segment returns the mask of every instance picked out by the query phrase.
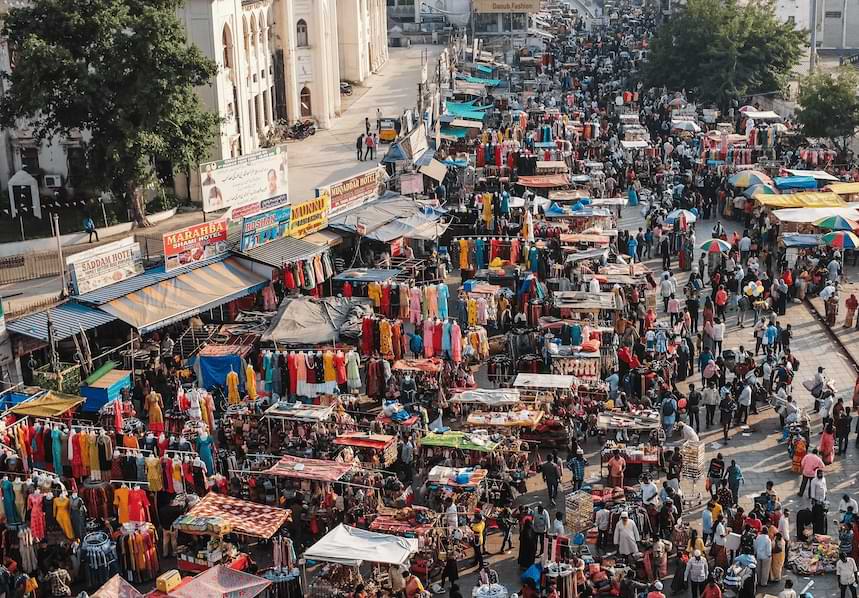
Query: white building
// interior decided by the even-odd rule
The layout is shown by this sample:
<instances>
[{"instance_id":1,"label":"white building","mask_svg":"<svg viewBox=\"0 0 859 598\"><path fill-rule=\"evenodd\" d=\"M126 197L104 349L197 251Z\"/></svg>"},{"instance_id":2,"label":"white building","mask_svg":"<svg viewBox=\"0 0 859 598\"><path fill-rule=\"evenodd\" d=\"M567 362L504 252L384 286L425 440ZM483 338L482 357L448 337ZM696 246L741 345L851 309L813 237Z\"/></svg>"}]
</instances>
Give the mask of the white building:
<instances>
[{"instance_id":1,"label":"white building","mask_svg":"<svg viewBox=\"0 0 859 598\"><path fill-rule=\"evenodd\" d=\"M386 63L388 58L386 0L186 0L176 13L186 29L188 40L218 65L218 72L210 84L197 89L205 108L221 115L222 123L209 158L215 160L238 156L258 150L267 133L278 120L294 121L313 119L320 128L328 128L341 111L340 80L362 83ZM44 195L53 192L54 185L72 187L82 178L86 168L81 142L85 134L36 146L30 131L22 129L0 131L0 187L6 188L9 178L24 166L38 179ZM9 53L4 40L0 40L0 69L10 69ZM23 0L0 0L0 14L14 2ZM185 178L180 176L176 186L180 193L186 189Z\"/></svg>"}]
</instances>

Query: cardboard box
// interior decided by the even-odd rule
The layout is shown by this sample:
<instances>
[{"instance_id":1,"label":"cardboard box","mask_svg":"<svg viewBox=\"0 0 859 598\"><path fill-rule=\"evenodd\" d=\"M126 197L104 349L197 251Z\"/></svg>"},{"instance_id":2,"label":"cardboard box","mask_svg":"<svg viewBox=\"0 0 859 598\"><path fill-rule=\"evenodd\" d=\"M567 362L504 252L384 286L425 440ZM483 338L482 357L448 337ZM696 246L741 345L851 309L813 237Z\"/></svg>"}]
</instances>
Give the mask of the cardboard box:
<instances>
[{"instance_id":1,"label":"cardboard box","mask_svg":"<svg viewBox=\"0 0 859 598\"><path fill-rule=\"evenodd\" d=\"M181 576L178 570L174 569L166 572L159 576L156 581L156 586L159 591L166 594L170 592L178 586L181 582Z\"/></svg>"}]
</instances>

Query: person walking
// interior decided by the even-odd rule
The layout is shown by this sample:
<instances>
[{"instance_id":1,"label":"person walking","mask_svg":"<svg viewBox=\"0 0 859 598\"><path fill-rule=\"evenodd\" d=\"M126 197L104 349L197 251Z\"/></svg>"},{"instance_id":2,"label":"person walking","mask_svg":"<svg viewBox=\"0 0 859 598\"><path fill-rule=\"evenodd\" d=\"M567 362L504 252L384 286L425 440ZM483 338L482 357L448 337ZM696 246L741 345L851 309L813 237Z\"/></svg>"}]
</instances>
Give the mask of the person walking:
<instances>
[{"instance_id":1,"label":"person walking","mask_svg":"<svg viewBox=\"0 0 859 598\"><path fill-rule=\"evenodd\" d=\"M358 161L363 161L362 153L364 149L364 134L360 134L358 137L356 142L357 158Z\"/></svg>"},{"instance_id":2,"label":"person walking","mask_svg":"<svg viewBox=\"0 0 859 598\"><path fill-rule=\"evenodd\" d=\"M727 476L728 486L731 492L733 502L731 506L738 505L738 496L740 484L744 482L744 477L741 468L737 465L735 460L731 460L731 463L727 470Z\"/></svg>"},{"instance_id":3,"label":"person walking","mask_svg":"<svg viewBox=\"0 0 859 598\"><path fill-rule=\"evenodd\" d=\"M366 149L364 157L365 162L369 158L370 160L374 159L375 151L375 140L374 135L368 134L365 138L365 143Z\"/></svg>"},{"instance_id":4,"label":"person walking","mask_svg":"<svg viewBox=\"0 0 859 598\"><path fill-rule=\"evenodd\" d=\"M553 455L549 454L541 467L541 474L547 488L549 500L552 506L556 504L556 499L561 473L557 463L555 463Z\"/></svg>"},{"instance_id":5,"label":"person walking","mask_svg":"<svg viewBox=\"0 0 859 598\"><path fill-rule=\"evenodd\" d=\"M851 417L851 407L845 407L844 412L835 420L835 428L837 443L837 455L846 454L848 439L850 431Z\"/></svg>"},{"instance_id":6,"label":"person walking","mask_svg":"<svg viewBox=\"0 0 859 598\"><path fill-rule=\"evenodd\" d=\"M549 513L540 502L533 517L533 530L536 537L536 543L538 546L538 551L536 554L539 556L543 554L545 547L545 543L546 535L549 531L550 519Z\"/></svg>"},{"instance_id":7,"label":"person walking","mask_svg":"<svg viewBox=\"0 0 859 598\"><path fill-rule=\"evenodd\" d=\"M707 560L703 558L700 550L695 549L692 557L687 563L685 571L684 578L690 585L691 593L692 598L698 598L702 592L706 581L709 575L709 566Z\"/></svg>"},{"instance_id":8,"label":"person walking","mask_svg":"<svg viewBox=\"0 0 859 598\"><path fill-rule=\"evenodd\" d=\"M801 497L805 494L806 487L809 487L809 497L811 496L809 484L815 476L818 470L823 470L824 464L818 453L818 451L815 447L811 452L806 454L802 459L800 463L802 478L800 489L797 496Z\"/></svg>"},{"instance_id":9,"label":"person walking","mask_svg":"<svg viewBox=\"0 0 859 598\"><path fill-rule=\"evenodd\" d=\"M699 411L702 398L702 394L695 387L694 383L690 383L687 398L686 410L688 415L689 426L693 426L696 432L700 433L700 422Z\"/></svg>"},{"instance_id":10,"label":"person walking","mask_svg":"<svg viewBox=\"0 0 859 598\"><path fill-rule=\"evenodd\" d=\"M96 242L99 242L99 238L97 229L93 220L91 216L87 214L83 221L84 232L88 233L89 237L88 243L92 243L92 236L95 235Z\"/></svg>"},{"instance_id":11,"label":"person walking","mask_svg":"<svg viewBox=\"0 0 859 598\"><path fill-rule=\"evenodd\" d=\"M836 577L837 575L840 591L840 597L845 598L846 590L849 588L852 598L857 598L856 584L859 583L859 570L854 559L842 551L836 564Z\"/></svg>"},{"instance_id":12,"label":"person walking","mask_svg":"<svg viewBox=\"0 0 859 598\"><path fill-rule=\"evenodd\" d=\"M754 550L757 561L756 571L758 576L758 585L765 586L769 584L769 577L771 568L772 550L772 542L766 532L760 532L757 536L754 542Z\"/></svg>"},{"instance_id":13,"label":"person walking","mask_svg":"<svg viewBox=\"0 0 859 598\"><path fill-rule=\"evenodd\" d=\"M365 133L368 137L369 136L371 132L371 124L369 118L370 117L365 117Z\"/></svg>"}]
</instances>

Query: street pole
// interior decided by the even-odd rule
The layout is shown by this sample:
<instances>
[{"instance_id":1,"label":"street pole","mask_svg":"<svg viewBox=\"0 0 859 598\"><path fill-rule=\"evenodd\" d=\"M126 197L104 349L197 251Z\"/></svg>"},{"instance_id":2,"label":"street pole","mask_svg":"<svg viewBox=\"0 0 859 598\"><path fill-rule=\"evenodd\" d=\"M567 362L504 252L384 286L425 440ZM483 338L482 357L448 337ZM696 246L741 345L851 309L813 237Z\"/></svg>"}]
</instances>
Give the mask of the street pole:
<instances>
[{"instance_id":1,"label":"street pole","mask_svg":"<svg viewBox=\"0 0 859 598\"><path fill-rule=\"evenodd\" d=\"M67 293L67 286L64 261L63 256L60 232L59 217L57 213L51 213L52 223L52 228L55 228L56 239L57 243L57 253L59 269L62 285L61 297L65 297Z\"/></svg>"},{"instance_id":2,"label":"street pole","mask_svg":"<svg viewBox=\"0 0 859 598\"><path fill-rule=\"evenodd\" d=\"M814 71L816 66L817 26L817 19L818 7L817 0L811 0L810 29L811 29L810 46L809 68L810 72Z\"/></svg>"}]
</instances>

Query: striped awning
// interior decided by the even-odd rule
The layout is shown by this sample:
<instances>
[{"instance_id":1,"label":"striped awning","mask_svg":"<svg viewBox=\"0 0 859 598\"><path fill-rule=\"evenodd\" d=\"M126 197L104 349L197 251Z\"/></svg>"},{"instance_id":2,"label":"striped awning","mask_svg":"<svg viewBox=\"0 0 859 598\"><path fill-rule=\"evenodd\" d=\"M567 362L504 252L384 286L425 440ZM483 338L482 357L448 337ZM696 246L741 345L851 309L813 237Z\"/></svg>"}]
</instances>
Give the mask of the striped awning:
<instances>
[{"instance_id":1,"label":"striped awning","mask_svg":"<svg viewBox=\"0 0 859 598\"><path fill-rule=\"evenodd\" d=\"M236 259L230 258L223 261L192 270L176 277L138 290L100 306L102 310L129 324L141 333L147 333L258 291L269 283L266 278L243 267Z\"/></svg>"}]
</instances>

